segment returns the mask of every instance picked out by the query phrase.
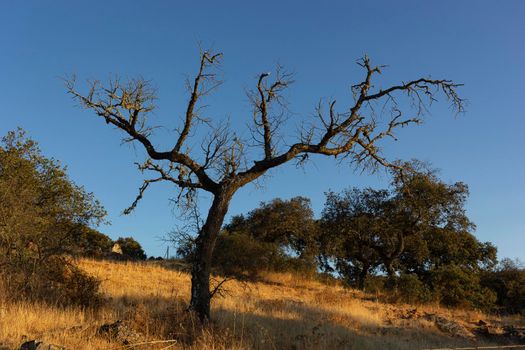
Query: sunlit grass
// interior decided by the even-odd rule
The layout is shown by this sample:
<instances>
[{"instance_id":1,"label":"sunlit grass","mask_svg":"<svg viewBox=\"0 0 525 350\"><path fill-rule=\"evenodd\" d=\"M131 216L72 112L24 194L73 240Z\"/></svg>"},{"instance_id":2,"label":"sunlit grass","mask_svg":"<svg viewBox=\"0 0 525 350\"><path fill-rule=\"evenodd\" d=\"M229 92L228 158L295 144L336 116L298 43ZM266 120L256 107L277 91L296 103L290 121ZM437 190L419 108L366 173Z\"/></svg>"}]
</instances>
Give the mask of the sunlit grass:
<instances>
[{"instance_id":1,"label":"sunlit grass","mask_svg":"<svg viewBox=\"0 0 525 350\"><path fill-rule=\"evenodd\" d=\"M269 273L259 282L247 283L232 281L225 283L224 296L214 298L212 306L213 326L203 330L189 320L184 310L189 298L190 278L186 273L162 267L159 263L132 263L80 260L81 267L102 280L101 287L107 301L100 311L94 312L78 309L63 309L31 303L1 303L0 308L0 342L14 348L26 339L40 339L72 349L86 350L119 348L119 344L97 336L96 331L101 324L121 319L128 321L139 332L145 341L178 338L178 343L141 346L136 349L162 349L169 345L171 349L361 349L415 349L434 346L469 345L471 341L450 336L439 331L432 322L422 319L405 319L399 316L416 306L408 305L392 305L380 302L358 291L344 288L340 285L330 286L317 281L290 274ZM488 318L480 312L444 309L437 306L418 306L418 312L437 313L465 324Z\"/></svg>"}]
</instances>

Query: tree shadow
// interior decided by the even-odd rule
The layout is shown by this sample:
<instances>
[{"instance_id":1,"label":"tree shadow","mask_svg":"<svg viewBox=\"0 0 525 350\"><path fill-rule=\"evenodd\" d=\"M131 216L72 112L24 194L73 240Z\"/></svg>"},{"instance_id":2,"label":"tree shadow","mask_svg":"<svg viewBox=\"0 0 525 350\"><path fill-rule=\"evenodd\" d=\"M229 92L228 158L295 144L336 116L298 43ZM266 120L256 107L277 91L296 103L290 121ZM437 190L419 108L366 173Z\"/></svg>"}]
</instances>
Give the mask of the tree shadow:
<instances>
[{"instance_id":1,"label":"tree shadow","mask_svg":"<svg viewBox=\"0 0 525 350\"><path fill-rule=\"evenodd\" d=\"M185 312L187 301L181 298L127 296L113 299L112 303L121 310L120 315L124 318L130 319L136 327L147 327L150 333L167 338L175 337L183 343L189 344L204 340L198 338L206 335L208 341L225 348L236 347L255 349L383 349L390 350L435 348L442 347L479 346L488 343L454 337L441 332L431 324L408 321L400 324L392 325L369 321L341 312L324 309L293 300L263 299L243 305L240 298L233 304L228 300L229 307L224 307L225 301L217 300L213 303L211 327L204 331L194 319Z\"/></svg>"}]
</instances>

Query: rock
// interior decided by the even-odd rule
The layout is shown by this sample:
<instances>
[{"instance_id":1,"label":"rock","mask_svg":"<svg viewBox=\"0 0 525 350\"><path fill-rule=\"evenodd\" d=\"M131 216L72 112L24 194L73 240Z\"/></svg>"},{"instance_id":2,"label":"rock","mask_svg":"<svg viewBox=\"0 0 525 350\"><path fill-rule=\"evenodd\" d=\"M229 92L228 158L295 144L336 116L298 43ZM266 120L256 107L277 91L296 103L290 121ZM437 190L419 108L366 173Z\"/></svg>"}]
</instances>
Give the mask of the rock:
<instances>
[{"instance_id":1,"label":"rock","mask_svg":"<svg viewBox=\"0 0 525 350\"><path fill-rule=\"evenodd\" d=\"M485 326L481 326L480 329L481 333L482 333L489 336L502 336L506 334L505 330L503 328L495 326L489 325L483 325Z\"/></svg>"},{"instance_id":2,"label":"rock","mask_svg":"<svg viewBox=\"0 0 525 350\"><path fill-rule=\"evenodd\" d=\"M97 330L97 334L104 337L117 341L125 345L128 345L140 341L143 337L141 334L133 330L130 326L126 324L121 320L118 320L113 323L103 325Z\"/></svg>"},{"instance_id":3,"label":"rock","mask_svg":"<svg viewBox=\"0 0 525 350\"><path fill-rule=\"evenodd\" d=\"M416 319L421 317L421 316L418 312L417 308L411 310L409 310L405 312L405 313L400 316L400 318L405 319Z\"/></svg>"},{"instance_id":4,"label":"rock","mask_svg":"<svg viewBox=\"0 0 525 350\"><path fill-rule=\"evenodd\" d=\"M509 326L505 326L504 329L507 335L519 341L525 341L525 328L521 327Z\"/></svg>"},{"instance_id":5,"label":"rock","mask_svg":"<svg viewBox=\"0 0 525 350\"><path fill-rule=\"evenodd\" d=\"M39 345L39 342L35 341L36 340L33 340L25 342L21 345L20 350L36 350L38 345Z\"/></svg>"},{"instance_id":6,"label":"rock","mask_svg":"<svg viewBox=\"0 0 525 350\"><path fill-rule=\"evenodd\" d=\"M464 338L474 338L474 334L465 327L459 323L448 319L442 316L431 314L427 314L426 317L429 320L433 321L436 325L438 329L453 336Z\"/></svg>"},{"instance_id":7,"label":"rock","mask_svg":"<svg viewBox=\"0 0 525 350\"><path fill-rule=\"evenodd\" d=\"M116 243L112 246L111 252L116 254L123 255L123 252L121 247L120 244Z\"/></svg>"},{"instance_id":8,"label":"rock","mask_svg":"<svg viewBox=\"0 0 525 350\"><path fill-rule=\"evenodd\" d=\"M35 340L31 340L23 343L20 348L20 350L66 350L66 348L64 347L53 344L47 343L40 341Z\"/></svg>"}]
</instances>

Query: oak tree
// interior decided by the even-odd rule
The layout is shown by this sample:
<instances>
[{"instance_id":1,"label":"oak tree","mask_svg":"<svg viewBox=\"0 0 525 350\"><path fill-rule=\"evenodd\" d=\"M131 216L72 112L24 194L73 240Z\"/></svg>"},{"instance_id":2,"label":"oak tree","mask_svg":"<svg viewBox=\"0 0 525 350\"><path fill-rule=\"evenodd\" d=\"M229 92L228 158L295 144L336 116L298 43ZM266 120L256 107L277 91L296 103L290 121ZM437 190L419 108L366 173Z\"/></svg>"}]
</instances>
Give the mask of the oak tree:
<instances>
[{"instance_id":1,"label":"oak tree","mask_svg":"<svg viewBox=\"0 0 525 350\"><path fill-rule=\"evenodd\" d=\"M284 200L276 198L268 202L262 202L259 207L251 211L245 215L234 216L229 224L225 225L225 229L231 232L238 232L249 236L257 241L276 245L277 249L297 255L301 260L313 262L315 255L314 251L316 231L316 225L310 203L310 199L303 197L295 197L288 200Z\"/></svg>"},{"instance_id":2,"label":"oak tree","mask_svg":"<svg viewBox=\"0 0 525 350\"><path fill-rule=\"evenodd\" d=\"M446 267L455 266L475 274L494 265L496 257L496 249L490 242L479 242L472 233L475 227L466 214L465 204L468 196L468 187L463 183L459 182L448 184L439 179L433 170L425 169L420 162L414 161L402 165L405 170L401 175L395 171L390 188L381 190L351 188L340 193L328 192L327 198L320 222L321 233L318 239L323 259L329 267L334 267L342 277L362 288L369 273L380 267L389 275L389 286L395 287L398 273L417 276L422 281L430 285L433 272Z\"/></svg>"},{"instance_id":3,"label":"oak tree","mask_svg":"<svg viewBox=\"0 0 525 350\"><path fill-rule=\"evenodd\" d=\"M334 270L350 284L354 284L358 289L364 289L366 277L381 265L381 258L377 248L378 241L385 229L388 218L383 211L389 200L389 192L386 190L362 189L353 188L337 193L331 191L326 194L326 200L320 221L320 231L318 242L322 267L328 270Z\"/></svg>"},{"instance_id":4,"label":"oak tree","mask_svg":"<svg viewBox=\"0 0 525 350\"><path fill-rule=\"evenodd\" d=\"M57 160L43 156L35 141L27 137L22 129L8 132L0 141L0 286L5 295L19 300L24 298L41 300L54 303L91 305L98 300L98 280L87 275L74 264L68 256L82 253L85 241L79 239L89 230L103 221L106 214L104 209L92 193L77 185L68 176L66 170Z\"/></svg>"},{"instance_id":5,"label":"oak tree","mask_svg":"<svg viewBox=\"0 0 525 350\"><path fill-rule=\"evenodd\" d=\"M66 79L67 91L84 107L90 109L105 122L122 130L125 140L142 145L149 158L138 168L156 175L145 180L135 201L126 212L133 210L150 184L166 180L180 189L179 202L191 203L197 191L207 191L212 197L211 204L195 241L195 252L192 264L192 279L190 309L196 312L202 321L210 318L210 270L213 251L232 197L242 187L257 180L272 169L291 161L306 162L310 155L325 155L353 163L358 167L394 166L380 152L379 141L393 136L396 129L421 122L423 116L438 94L445 96L459 113L463 110L464 102L457 94L458 83L443 79L420 78L385 87L375 86L374 78L382 73L383 66L373 66L367 56L357 62L364 70L363 79L351 87L353 102L339 108L335 100L317 104L314 114L304 118L296 135L287 134L289 128L285 128L284 93L292 83L292 75L279 67L273 76L265 72L258 76L253 90L248 93L254 112L248 120L252 138L244 139L226 123L206 118L201 114L201 98L220 85L216 70L223 57L221 53L205 51L201 54L194 80L188 81L189 96L180 127L175 131L173 146L162 149L153 142L153 129L147 120L155 106L155 94L148 81L141 79L122 81L112 78L106 85L98 81L90 82L86 91L76 88L75 79ZM203 135L199 147L191 147L199 144L195 139ZM403 112L407 109L413 112L407 117ZM400 103L402 98L408 99L408 103Z\"/></svg>"},{"instance_id":6,"label":"oak tree","mask_svg":"<svg viewBox=\"0 0 525 350\"><path fill-rule=\"evenodd\" d=\"M125 258L135 260L145 260L147 257L142 247L139 242L137 242L134 238L130 237L119 237L114 243L119 245L122 251L122 254Z\"/></svg>"}]
</instances>

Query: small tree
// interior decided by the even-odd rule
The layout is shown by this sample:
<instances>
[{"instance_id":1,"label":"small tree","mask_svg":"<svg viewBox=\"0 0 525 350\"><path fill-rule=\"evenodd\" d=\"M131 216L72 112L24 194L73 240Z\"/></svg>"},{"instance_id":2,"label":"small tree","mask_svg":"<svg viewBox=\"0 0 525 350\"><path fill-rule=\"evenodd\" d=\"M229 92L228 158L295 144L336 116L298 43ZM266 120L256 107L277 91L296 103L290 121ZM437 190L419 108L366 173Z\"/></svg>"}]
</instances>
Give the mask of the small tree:
<instances>
[{"instance_id":1,"label":"small tree","mask_svg":"<svg viewBox=\"0 0 525 350\"><path fill-rule=\"evenodd\" d=\"M315 254L314 248L315 246L316 226L309 199L304 197L295 197L288 200L284 200L277 198L269 202L262 202L259 207L251 211L245 216L235 216L225 228L227 231L242 233L248 235L257 241L267 243L274 244L285 253L295 253L300 259L313 261Z\"/></svg>"},{"instance_id":2,"label":"small tree","mask_svg":"<svg viewBox=\"0 0 525 350\"><path fill-rule=\"evenodd\" d=\"M258 278L261 272L272 270L278 264L285 260L285 256L275 244L266 242L259 241L248 235L243 233L224 231L218 238L213 257L213 267L215 272L227 278L233 277L237 279L243 280L248 278L254 280Z\"/></svg>"},{"instance_id":3,"label":"small tree","mask_svg":"<svg viewBox=\"0 0 525 350\"><path fill-rule=\"evenodd\" d=\"M71 253L76 256L82 256L94 258L99 258L107 256L111 249L113 242L108 236L88 226L78 228L80 229L74 233L74 249Z\"/></svg>"},{"instance_id":4,"label":"small tree","mask_svg":"<svg viewBox=\"0 0 525 350\"><path fill-rule=\"evenodd\" d=\"M377 241L376 249L381 257L385 271L392 277L395 270L394 265L398 263L400 258L406 250L407 244L418 240L424 235L440 230L449 230L452 235L471 230L475 227L466 215L464 205L468 196L468 187L463 183L459 182L452 184L443 183L436 175L436 171L430 169L427 165L417 161L412 161L401 165L410 171L403 173L393 173L391 197L383 203L384 227Z\"/></svg>"},{"instance_id":5,"label":"small tree","mask_svg":"<svg viewBox=\"0 0 525 350\"><path fill-rule=\"evenodd\" d=\"M315 238L317 231L309 199L304 197L296 197L289 200L284 200L277 198L269 202L262 202L259 207L244 215L235 215L224 228L223 232L218 238L213 257L213 266L219 274L244 278L249 277L253 278L258 276L260 272L272 270L277 271L290 271L313 272L316 268ZM191 243L183 242L182 247L179 252L187 259L191 251ZM189 252L185 247L190 248Z\"/></svg>"},{"instance_id":6,"label":"small tree","mask_svg":"<svg viewBox=\"0 0 525 350\"><path fill-rule=\"evenodd\" d=\"M494 291L497 296L497 304L507 313L518 314L525 315L525 269L522 263L508 259L504 259L492 270L483 272L481 280L482 285Z\"/></svg>"},{"instance_id":7,"label":"small tree","mask_svg":"<svg viewBox=\"0 0 525 350\"><path fill-rule=\"evenodd\" d=\"M227 123L204 118L199 103L202 97L221 84L214 71L223 56L206 51L201 53L197 73L192 81L188 81L189 98L181 126L176 132L173 146L161 151L152 141L152 129L146 121L154 106L155 96L147 81L140 79L124 82L114 79L104 86L99 81L91 82L87 93L78 92L74 79L67 80L67 90L84 107L92 110L108 124L115 126L124 133L124 140L136 142L143 146L149 158L139 166L140 170L155 173L155 177L145 180L134 203L125 212L133 210L151 183L162 181L171 182L181 190L177 200L186 200L185 205L193 203L197 189L211 193L212 202L205 220L198 230L192 267L192 282L190 308L198 314L201 320L208 320L210 313L210 272L213 250L232 197L242 187L258 179L272 169L294 160L303 163L313 154L344 158L360 167L392 166L381 156L378 141L386 137L392 137L395 130L401 127L420 123L428 105L435 101L435 93L442 92L457 111L463 111L463 100L455 93L458 85L449 80L422 78L383 88L376 88L372 78L381 72L382 66L373 67L367 57L357 62L365 71L363 80L352 86L353 103L338 112L336 100L318 104L314 118L309 124L303 124L295 140L284 134L285 101L282 93L292 84L292 76L279 67L272 81L269 73L259 74L254 90L248 93L253 109L251 139L245 140L231 130ZM415 105L415 115L404 118L398 99L405 96ZM188 143L188 138L204 135L200 148ZM193 131L196 127L209 128L209 133Z\"/></svg>"},{"instance_id":8,"label":"small tree","mask_svg":"<svg viewBox=\"0 0 525 350\"><path fill-rule=\"evenodd\" d=\"M41 153L36 142L26 137L24 132L20 129L15 132L9 132L2 140L0 148L0 280L9 295L15 298L39 299L55 303L89 305L97 299L99 281L88 276L72 264L66 254L76 254L81 247L78 238L91 226L100 223L106 213L94 196L75 184L68 178L64 168L55 160L44 157Z\"/></svg>"},{"instance_id":9,"label":"small tree","mask_svg":"<svg viewBox=\"0 0 525 350\"><path fill-rule=\"evenodd\" d=\"M137 242L134 238L130 237L120 237L114 242L119 245L121 249L124 256L130 259L137 260L146 260L146 255L142 247L139 242Z\"/></svg>"},{"instance_id":10,"label":"small tree","mask_svg":"<svg viewBox=\"0 0 525 350\"><path fill-rule=\"evenodd\" d=\"M359 189L348 189L339 194L329 191L321 220L321 234L319 238L323 257L333 260L335 266L340 273L361 288L368 273L380 265L393 281L397 270L417 274L420 278L427 278L429 270L438 268L442 265L455 264L476 271L495 262L495 248L489 243L480 243L470 232L475 226L466 215L464 205L468 195L468 188L464 183L447 184L439 180L433 171L422 171L421 165L415 161L402 167L409 170L401 176L395 173L389 190Z\"/></svg>"},{"instance_id":11,"label":"small tree","mask_svg":"<svg viewBox=\"0 0 525 350\"><path fill-rule=\"evenodd\" d=\"M369 189L361 190L354 188L338 193L328 192L320 223L320 234L318 239L320 248L320 256L324 266L331 269L333 265L339 274L351 284L355 284L360 289L364 289L366 279L368 274L380 266L381 260L376 248L378 238L384 230L386 218L383 212L383 208L389 196L389 192L385 190L377 190Z\"/></svg>"}]
</instances>

